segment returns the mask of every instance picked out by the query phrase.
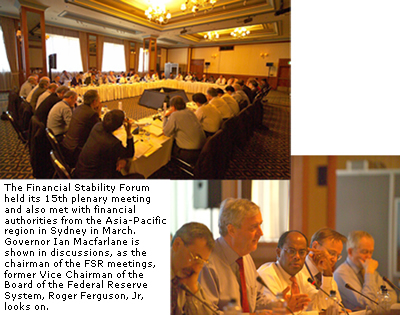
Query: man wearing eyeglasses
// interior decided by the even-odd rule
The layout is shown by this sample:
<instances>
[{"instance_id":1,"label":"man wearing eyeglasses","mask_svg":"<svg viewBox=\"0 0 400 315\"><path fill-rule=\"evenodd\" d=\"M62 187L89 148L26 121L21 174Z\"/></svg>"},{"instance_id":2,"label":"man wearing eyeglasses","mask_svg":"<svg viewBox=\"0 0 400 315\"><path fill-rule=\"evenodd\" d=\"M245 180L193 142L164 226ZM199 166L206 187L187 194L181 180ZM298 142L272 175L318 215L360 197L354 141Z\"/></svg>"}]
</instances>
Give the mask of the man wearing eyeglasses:
<instances>
[{"instance_id":1,"label":"man wearing eyeglasses","mask_svg":"<svg viewBox=\"0 0 400 315\"><path fill-rule=\"evenodd\" d=\"M377 308L376 304L363 297L355 292L345 288L346 283L358 291L375 301L378 299L377 293L380 289L380 285L385 285L391 298L391 303L396 303L397 299L396 292L384 282L382 278L377 271L378 266L378 262L371 257L374 251L374 239L368 232L362 231L353 231L348 234L347 247L348 257L344 263L340 265L334 273L334 277L338 285L341 296L345 307L354 310L369 308L376 311L381 311L381 309Z\"/></svg>"},{"instance_id":2,"label":"man wearing eyeglasses","mask_svg":"<svg viewBox=\"0 0 400 315\"><path fill-rule=\"evenodd\" d=\"M288 306L294 311L308 310L311 311L320 311L327 308L327 304L326 297L322 291L318 290L311 284L307 281L309 276L301 272L304 266L305 260L309 250L307 246L307 239L305 235L299 231L292 230L282 234L278 242L278 246L276 250L277 256L277 262L263 264L258 270L259 274L268 285L270 290L266 289L263 292L272 299L279 292L283 292L285 298L288 302ZM334 289L332 283L332 271L330 266L325 259L325 263L320 265L323 275L322 285L321 286L324 291L329 292Z\"/></svg>"},{"instance_id":3,"label":"man wearing eyeglasses","mask_svg":"<svg viewBox=\"0 0 400 315\"><path fill-rule=\"evenodd\" d=\"M310 253L306 256L305 264L301 272L307 277L311 278L318 286L322 286L322 281L330 281L333 289L331 289L336 291L336 295L339 301L342 301L335 281L332 277L332 273L334 269L336 262L342 258L341 253L343 249L343 244L348 240L345 236L330 228L322 228L313 234L311 239L310 248ZM330 276L323 276L323 269L327 269Z\"/></svg>"},{"instance_id":4,"label":"man wearing eyeglasses","mask_svg":"<svg viewBox=\"0 0 400 315\"><path fill-rule=\"evenodd\" d=\"M258 242L263 233L261 228L262 218L259 207L251 201L243 199L227 199L221 203L219 218L219 231L221 236L216 241L216 245L210 257L210 263L204 267L200 274L200 282L204 289L207 295L209 300L218 311L220 313L232 298L240 305L244 313L253 313L257 310L261 310L266 309L270 301L262 294L262 290L256 281L257 273L253 260L249 254L257 249Z\"/></svg>"},{"instance_id":5,"label":"man wearing eyeglasses","mask_svg":"<svg viewBox=\"0 0 400 315\"><path fill-rule=\"evenodd\" d=\"M206 297L198 282L199 273L205 264L208 264L208 259L215 243L213 236L209 229L204 224L192 222L184 225L177 231L172 240L171 247L171 315L192 314L213 314L213 312L197 299L184 291L188 290L199 298L207 303Z\"/></svg>"}]
</instances>

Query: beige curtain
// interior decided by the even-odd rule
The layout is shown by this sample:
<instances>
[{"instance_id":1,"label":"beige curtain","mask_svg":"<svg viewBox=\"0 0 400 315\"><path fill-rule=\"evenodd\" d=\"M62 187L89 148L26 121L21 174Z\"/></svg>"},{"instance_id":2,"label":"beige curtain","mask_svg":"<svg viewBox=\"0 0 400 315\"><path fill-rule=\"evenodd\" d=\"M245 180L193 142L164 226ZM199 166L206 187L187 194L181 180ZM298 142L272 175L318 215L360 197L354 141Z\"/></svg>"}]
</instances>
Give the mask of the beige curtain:
<instances>
[{"instance_id":1,"label":"beige curtain","mask_svg":"<svg viewBox=\"0 0 400 315\"><path fill-rule=\"evenodd\" d=\"M86 32L79 31L79 38L81 55L83 72L86 73L88 70L88 60L89 56L88 49L88 36Z\"/></svg>"},{"instance_id":2,"label":"beige curtain","mask_svg":"<svg viewBox=\"0 0 400 315\"><path fill-rule=\"evenodd\" d=\"M126 68L126 72L127 74L130 70L130 42L128 40L124 40L125 59Z\"/></svg>"},{"instance_id":3,"label":"beige curtain","mask_svg":"<svg viewBox=\"0 0 400 315\"><path fill-rule=\"evenodd\" d=\"M3 17L1 17L1 25L3 33L5 47L8 61L10 66L11 72L11 83L9 88L19 87L19 76L17 60L16 41L16 35L15 37L16 32L15 28L14 19Z\"/></svg>"},{"instance_id":4,"label":"beige curtain","mask_svg":"<svg viewBox=\"0 0 400 315\"><path fill-rule=\"evenodd\" d=\"M97 64L98 70L102 71L103 52L104 42L104 36L100 35L98 35L97 38Z\"/></svg>"}]
</instances>

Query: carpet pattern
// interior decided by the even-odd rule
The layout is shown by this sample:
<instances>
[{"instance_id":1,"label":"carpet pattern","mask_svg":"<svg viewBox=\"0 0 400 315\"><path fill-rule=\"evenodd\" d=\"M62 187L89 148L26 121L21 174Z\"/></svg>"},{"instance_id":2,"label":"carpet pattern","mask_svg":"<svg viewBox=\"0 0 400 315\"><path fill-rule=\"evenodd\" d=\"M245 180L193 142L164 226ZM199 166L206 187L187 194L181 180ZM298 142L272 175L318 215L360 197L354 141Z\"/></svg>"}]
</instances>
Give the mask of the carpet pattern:
<instances>
[{"instance_id":1,"label":"carpet pattern","mask_svg":"<svg viewBox=\"0 0 400 315\"><path fill-rule=\"evenodd\" d=\"M264 107L263 128L257 129L251 139L243 150L235 148L233 155L225 175L225 179L290 179L290 105L290 94L277 91L270 91L272 96L268 95L268 103ZM22 144L18 144L19 140L9 121L0 120L0 179L22 179L33 178L30 164L28 151ZM138 105L139 96L128 99L122 99L123 109L128 117L138 119L155 114L157 110ZM188 175L180 170L173 160L153 174L150 179L191 179ZM0 112L6 111L8 102L8 94L0 94ZM110 109L116 109L120 100L102 103ZM190 100L191 94L187 94Z\"/></svg>"}]
</instances>

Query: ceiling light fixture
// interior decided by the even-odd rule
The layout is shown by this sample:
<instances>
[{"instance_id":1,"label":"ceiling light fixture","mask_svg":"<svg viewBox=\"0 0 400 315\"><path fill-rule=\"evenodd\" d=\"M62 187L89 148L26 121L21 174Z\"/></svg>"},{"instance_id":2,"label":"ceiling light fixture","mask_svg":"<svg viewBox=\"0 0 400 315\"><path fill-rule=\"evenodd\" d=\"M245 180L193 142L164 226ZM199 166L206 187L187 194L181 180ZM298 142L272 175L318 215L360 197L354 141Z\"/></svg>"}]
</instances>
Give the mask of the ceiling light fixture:
<instances>
[{"instance_id":1,"label":"ceiling light fixture","mask_svg":"<svg viewBox=\"0 0 400 315\"><path fill-rule=\"evenodd\" d=\"M245 37L250 34L250 32L249 30L245 30L247 29L243 27L241 28L236 28L232 33L231 31L231 36L232 36L236 39L240 39Z\"/></svg>"},{"instance_id":2,"label":"ceiling light fixture","mask_svg":"<svg viewBox=\"0 0 400 315\"><path fill-rule=\"evenodd\" d=\"M205 36L204 34L204 39L208 41L213 41L218 39L219 38L219 34L216 32L208 32Z\"/></svg>"},{"instance_id":3,"label":"ceiling light fixture","mask_svg":"<svg viewBox=\"0 0 400 315\"><path fill-rule=\"evenodd\" d=\"M152 4L145 12L145 14L150 21L153 21L160 24L166 24L171 17L170 13L166 11L165 6L166 5L156 5Z\"/></svg>"},{"instance_id":4,"label":"ceiling light fixture","mask_svg":"<svg viewBox=\"0 0 400 315\"><path fill-rule=\"evenodd\" d=\"M181 6L181 10L184 11L188 10L195 14L199 11L200 8L203 8L209 6L207 5L211 5L210 11L214 6L217 1L218 0L186 0ZM206 12L208 10L207 8Z\"/></svg>"}]
</instances>

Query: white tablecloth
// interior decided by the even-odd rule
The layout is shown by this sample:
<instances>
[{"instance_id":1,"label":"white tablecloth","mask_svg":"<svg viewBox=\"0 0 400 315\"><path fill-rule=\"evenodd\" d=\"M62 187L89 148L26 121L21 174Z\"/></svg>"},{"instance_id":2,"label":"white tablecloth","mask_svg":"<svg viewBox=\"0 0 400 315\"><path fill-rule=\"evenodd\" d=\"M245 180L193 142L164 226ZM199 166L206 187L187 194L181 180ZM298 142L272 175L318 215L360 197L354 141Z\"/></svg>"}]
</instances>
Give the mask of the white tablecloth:
<instances>
[{"instance_id":1,"label":"white tablecloth","mask_svg":"<svg viewBox=\"0 0 400 315\"><path fill-rule=\"evenodd\" d=\"M162 135L158 137L150 133L150 140L147 140L147 136L134 135L135 147L135 157L129 161L126 167L122 172L123 175L134 173L142 174L146 178L147 178L159 169L168 163L171 157L173 138ZM139 143L140 142L150 143L154 147L141 156L137 156L136 148ZM123 126L113 133L126 147L126 132ZM139 120L139 123L153 123L152 117L147 117Z\"/></svg>"},{"instance_id":2,"label":"white tablecloth","mask_svg":"<svg viewBox=\"0 0 400 315\"><path fill-rule=\"evenodd\" d=\"M151 89L164 87L182 89L187 93L202 93L206 94L208 88L213 87L217 88L222 86L214 84L198 82L188 82L172 80L162 80L164 81L159 81L147 83L143 82L130 84L108 84L97 86L77 86L71 89L76 91L80 96L84 96L85 92L91 89L95 89L99 91L100 98L102 102L126 98L128 98L142 95L145 89Z\"/></svg>"}]
</instances>

